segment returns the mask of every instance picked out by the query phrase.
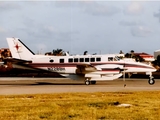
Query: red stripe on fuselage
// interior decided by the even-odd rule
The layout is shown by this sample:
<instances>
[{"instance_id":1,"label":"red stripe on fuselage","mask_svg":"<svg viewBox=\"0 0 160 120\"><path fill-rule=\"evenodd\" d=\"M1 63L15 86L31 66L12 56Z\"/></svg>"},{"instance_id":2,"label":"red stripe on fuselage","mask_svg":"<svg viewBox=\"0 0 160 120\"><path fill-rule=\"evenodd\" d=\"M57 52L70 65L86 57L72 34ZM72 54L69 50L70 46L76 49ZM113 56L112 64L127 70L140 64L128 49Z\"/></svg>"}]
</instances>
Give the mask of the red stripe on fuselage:
<instances>
[{"instance_id":1,"label":"red stripe on fuselage","mask_svg":"<svg viewBox=\"0 0 160 120\"><path fill-rule=\"evenodd\" d=\"M83 64L81 63L31 63L27 65L31 65L30 66L35 68L42 67L75 67L80 64ZM100 62L102 63L89 63L93 66L100 65L110 64L114 64L121 65L127 68L145 68L152 69L152 67L150 66L146 66L133 64L125 63L126 64L122 63L112 62L113 63L107 62L102 62L104 63Z\"/></svg>"}]
</instances>

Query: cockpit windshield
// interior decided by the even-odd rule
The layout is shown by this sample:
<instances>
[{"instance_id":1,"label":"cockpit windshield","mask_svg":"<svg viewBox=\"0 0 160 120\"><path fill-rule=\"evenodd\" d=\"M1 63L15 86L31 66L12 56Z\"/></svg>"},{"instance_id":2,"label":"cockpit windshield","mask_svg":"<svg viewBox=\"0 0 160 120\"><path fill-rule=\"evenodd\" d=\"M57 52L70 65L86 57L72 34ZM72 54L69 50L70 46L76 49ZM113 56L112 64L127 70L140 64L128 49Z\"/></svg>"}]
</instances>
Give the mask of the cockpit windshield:
<instances>
[{"instance_id":1,"label":"cockpit windshield","mask_svg":"<svg viewBox=\"0 0 160 120\"><path fill-rule=\"evenodd\" d=\"M120 58L117 56L115 56L115 61L120 61Z\"/></svg>"},{"instance_id":2,"label":"cockpit windshield","mask_svg":"<svg viewBox=\"0 0 160 120\"><path fill-rule=\"evenodd\" d=\"M108 57L108 61L120 61L120 58L117 56L113 57Z\"/></svg>"}]
</instances>

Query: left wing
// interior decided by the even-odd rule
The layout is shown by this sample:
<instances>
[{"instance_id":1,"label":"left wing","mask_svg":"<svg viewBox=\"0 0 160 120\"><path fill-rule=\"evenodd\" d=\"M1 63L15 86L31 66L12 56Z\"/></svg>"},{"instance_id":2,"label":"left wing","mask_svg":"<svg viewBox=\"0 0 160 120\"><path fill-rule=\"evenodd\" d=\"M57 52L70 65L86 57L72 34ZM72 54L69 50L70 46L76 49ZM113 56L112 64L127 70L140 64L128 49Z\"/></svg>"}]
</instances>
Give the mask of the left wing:
<instances>
[{"instance_id":1,"label":"left wing","mask_svg":"<svg viewBox=\"0 0 160 120\"><path fill-rule=\"evenodd\" d=\"M89 78L91 80L111 80L116 79L122 76L121 69L123 69L123 66L121 65L109 64L108 66L107 64L94 66L88 63L84 63L80 64L77 64L76 74L79 75L84 75L85 78Z\"/></svg>"},{"instance_id":2,"label":"left wing","mask_svg":"<svg viewBox=\"0 0 160 120\"><path fill-rule=\"evenodd\" d=\"M80 64L77 64L77 66L76 73L79 74L95 73L102 74L115 74L120 72L124 69L123 66L123 65L110 64L98 65L94 66L89 63L84 63Z\"/></svg>"},{"instance_id":3,"label":"left wing","mask_svg":"<svg viewBox=\"0 0 160 120\"><path fill-rule=\"evenodd\" d=\"M100 69L98 69L90 64L88 63L83 63L81 64L77 64L76 74L84 74L92 72L95 72L99 70Z\"/></svg>"}]
</instances>

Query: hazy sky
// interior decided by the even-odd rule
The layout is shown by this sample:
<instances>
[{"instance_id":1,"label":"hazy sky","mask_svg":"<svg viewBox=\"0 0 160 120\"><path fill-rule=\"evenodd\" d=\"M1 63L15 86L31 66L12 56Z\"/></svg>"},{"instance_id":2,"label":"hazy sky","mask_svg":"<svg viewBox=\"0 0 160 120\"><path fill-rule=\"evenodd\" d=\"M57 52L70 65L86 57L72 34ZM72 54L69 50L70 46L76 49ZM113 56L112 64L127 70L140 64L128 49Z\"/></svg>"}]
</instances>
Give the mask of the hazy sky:
<instances>
[{"instance_id":1,"label":"hazy sky","mask_svg":"<svg viewBox=\"0 0 160 120\"><path fill-rule=\"evenodd\" d=\"M105 0L101 1L84 0L74 1L69 1L65 0L63 1L47 1L49 2L41 1L8 1L6 2L0 1L0 48L8 47L6 40L6 37L17 37L21 39L28 47L36 53L39 51L43 53L51 51L54 49L60 48L73 54L82 54L86 49L90 54L97 53L117 53L121 50L126 53L133 49L136 52L146 52L152 54L155 50L160 49L160 1L136 1L128 1L109 1Z\"/></svg>"}]
</instances>

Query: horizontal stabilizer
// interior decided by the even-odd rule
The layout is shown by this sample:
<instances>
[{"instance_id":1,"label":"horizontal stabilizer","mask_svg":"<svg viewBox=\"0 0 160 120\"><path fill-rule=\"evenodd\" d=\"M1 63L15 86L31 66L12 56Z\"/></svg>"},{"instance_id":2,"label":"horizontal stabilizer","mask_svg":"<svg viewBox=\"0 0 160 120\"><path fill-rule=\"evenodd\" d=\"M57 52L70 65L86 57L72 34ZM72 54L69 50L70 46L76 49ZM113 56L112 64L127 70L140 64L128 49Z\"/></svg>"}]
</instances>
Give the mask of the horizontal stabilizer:
<instances>
[{"instance_id":1,"label":"horizontal stabilizer","mask_svg":"<svg viewBox=\"0 0 160 120\"><path fill-rule=\"evenodd\" d=\"M20 64L18 63L28 64L26 63L31 63L33 62L29 60L25 60L13 58L7 58L3 60L6 62L10 62Z\"/></svg>"}]
</instances>

